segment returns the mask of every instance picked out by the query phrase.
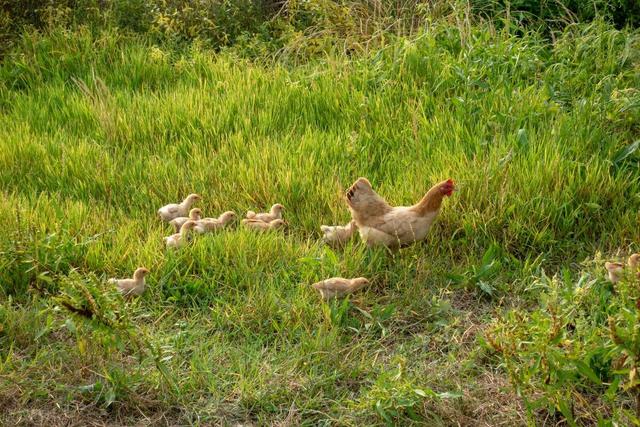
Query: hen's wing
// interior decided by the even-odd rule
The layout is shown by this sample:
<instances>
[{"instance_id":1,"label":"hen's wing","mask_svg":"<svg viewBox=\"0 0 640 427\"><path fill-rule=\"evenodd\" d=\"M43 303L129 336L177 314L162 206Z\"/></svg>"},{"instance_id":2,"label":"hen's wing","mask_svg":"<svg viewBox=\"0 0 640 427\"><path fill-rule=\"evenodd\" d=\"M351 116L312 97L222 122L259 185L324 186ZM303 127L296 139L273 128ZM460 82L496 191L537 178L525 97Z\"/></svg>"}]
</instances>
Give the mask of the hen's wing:
<instances>
[{"instance_id":1,"label":"hen's wing","mask_svg":"<svg viewBox=\"0 0 640 427\"><path fill-rule=\"evenodd\" d=\"M362 240L366 242L368 246L380 246L395 247L399 245L399 241L398 237L394 234L390 234L373 227L364 226L364 227L359 228L360 235Z\"/></svg>"},{"instance_id":2,"label":"hen's wing","mask_svg":"<svg viewBox=\"0 0 640 427\"><path fill-rule=\"evenodd\" d=\"M378 218L389 212L392 208L388 203L373 190L369 181L365 178L360 178L346 191L346 199L354 219L360 224L366 224L373 219Z\"/></svg>"},{"instance_id":3,"label":"hen's wing","mask_svg":"<svg viewBox=\"0 0 640 427\"><path fill-rule=\"evenodd\" d=\"M385 221L375 225L376 230L393 237L394 240L401 245L424 239L431 225L437 214L437 212L424 216L414 213L411 208L401 207L396 207L384 217Z\"/></svg>"}]
</instances>

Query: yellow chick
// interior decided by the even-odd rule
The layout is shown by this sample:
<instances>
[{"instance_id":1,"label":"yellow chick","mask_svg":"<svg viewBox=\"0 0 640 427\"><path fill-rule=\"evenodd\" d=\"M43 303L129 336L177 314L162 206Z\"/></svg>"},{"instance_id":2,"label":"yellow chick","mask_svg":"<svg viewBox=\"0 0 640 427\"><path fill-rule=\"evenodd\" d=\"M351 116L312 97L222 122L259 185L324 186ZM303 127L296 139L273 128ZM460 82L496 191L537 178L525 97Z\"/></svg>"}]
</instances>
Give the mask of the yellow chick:
<instances>
[{"instance_id":1,"label":"yellow chick","mask_svg":"<svg viewBox=\"0 0 640 427\"><path fill-rule=\"evenodd\" d=\"M158 210L158 214L162 220L168 222L178 217L184 217L188 216L189 211L192 205L196 202L202 199L198 194L190 194L185 200L180 203L174 204L169 204L162 207Z\"/></svg>"},{"instance_id":2,"label":"yellow chick","mask_svg":"<svg viewBox=\"0 0 640 427\"><path fill-rule=\"evenodd\" d=\"M116 278L109 279L109 283L115 284L121 294L122 293L125 296L139 296L143 294L145 290L145 277L149 272L148 268L141 267L136 269L133 275L133 278L127 279L114 279Z\"/></svg>"},{"instance_id":3,"label":"yellow chick","mask_svg":"<svg viewBox=\"0 0 640 427\"><path fill-rule=\"evenodd\" d=\"M167 248L179 248L183 246L188 243L189 239L189 233L196 225L196 221L189 220L182 225L180 232L164 238L165 242Z\"/></svg>"},{"instance_id":4,"label":"yellow chick","mask_svg":"<svg viewBox=\"0 0 640 427\"><path fill-rule=\"evenodd\" d=\"M269 213L257 213L253 211L248 211L246 215L246 219L252 219L266 222L270 222L276 219L282 219L282 214L284 207L282 204L276 203L271 208Z\"/></svg>"},{"instance_id":5,"label":"yellow chick","mask_svg":"<svg viewBox=\"0 0 640 427\"><path fill-rule=\"evenodd\" d=\"M227 211L222 214L217 218L205 218L198 220L194 229L197 232L201 234L209 232L213 232L221 229L225 227L232 221L236 218L236 214L231 211Z\"/></svg>"},{"instance_id":6,"label":"yellow chick","mask_svg":"<svg viewBox=\"0 0 640 427\"><path fill-rule=\"evenodd\" d=\"M195 208L190 210L188 217L177 217L170 221L170 224L174 226L175 233L179 233L180 229L185 222L192 220L198 222L201 218L202 212L200 208Z\"/></svg>"},{"instance_id":7,"label":"yellow chick","mask_svg":"<svg viewBox=\"0 0 640 427\"><path fill-rule=\"evenodd\" d=\"M605 267L608 273L608 277L611 282L615 284L615 283L619 282L622 277L624 269L624 264L617 262L605 262Z\"/></svg>"},{"instance_id":8,"label":"yellow chick","mask_svg":"<svg viewBox=\"0 0 640 427\"><path fill-rule=\"evenodd\" d=\"M269 222L262 221L253 219L243 219L242 224L247 228L259 231L264 231L275 230L283 228L285 224L284 220L280 219L276 219Z\"/></svg>"},{"instance_id":9,"label":"yellow chick","mask_svg":"<svg viewBox=\"0 0 640 427\"><path fill-rule=\"evenodd\" d=\"M343 297L356 291L371 283L366 278L362 277L351 279L346 279L338 277L333 278L327 279L313 284L312 287L318 290L324 300Z\"/></svg>"},{"instance_id":10,"label":"yellow chick","mask_svg":"<svg viewBox=\"0 0 640 427\"><path fill-rule=\"evenodd\" d=\"M346 242L350 240L354 234L354 231L357 229L356 224L354 219L344 226L333 226L321 225L321 230L324 234L323 239L324 242L333 247L338 247L343 246Z\"/></svg>"}]
</instances>

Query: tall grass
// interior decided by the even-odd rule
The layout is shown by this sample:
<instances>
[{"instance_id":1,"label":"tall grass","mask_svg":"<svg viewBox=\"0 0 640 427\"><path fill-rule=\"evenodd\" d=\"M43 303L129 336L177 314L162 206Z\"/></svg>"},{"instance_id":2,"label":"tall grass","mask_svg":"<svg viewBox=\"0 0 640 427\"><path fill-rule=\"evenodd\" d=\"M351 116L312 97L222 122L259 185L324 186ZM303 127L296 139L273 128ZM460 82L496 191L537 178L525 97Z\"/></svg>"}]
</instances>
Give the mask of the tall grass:
<instances>
[{"instance_id":1,"label":"tall grass","mask_svg":"<svg viewBox=\"0 0 640 427\"><path fill-rule=\"evenodd\" d=\"M64 397L62 408L97 407L99 419L131 423L141 415L166 417L167 423L330 423L340 424L484 422L524 423L524 413L516 396L500 389L504 378L474 338L499 306L527 304L535 299L527 281L540 270L555 271L600 251L613 251L638 241L638 151L640 38L637 32L615 30L599 22L586 26L571 26L552 46L533 33L518 36L481 27L436 24L413 37L394 40L383 48L350 57L333 55L298 66L250 62L228 52L215 54L196 47L183 51L111 32L57 31L45 36L27 34L0 67L0 209L0 224L7 237L0 242L1 291L0 394L9 409L7 423L21 417L63 417L52 401ZM434 182L452 176L461 188L448 202L427 241L392 255L355 243L336 253L319 243L319 225L349 220L342 193L359 176L366 176L394 205L415 202ZM164 251L161 238L170 232L154 215L159 205L179 200L192 191L205 197L200 206L207 215L285 204L289 229L283 234L258 235L239 229L203 238L174 254ZM308 284L332 275L370 277L374 285L352 302L321 305ZM105 277L127 276L141 264L152 270L147 295L129 305L110 292ZM123 327L148 337L149 352L137 352L128 333L65 313L61 300L131 322ZM79 289L105 295L94 310ZM75 416L88 417L90 413L76 408Z\"/></svg>"}]
</instances>

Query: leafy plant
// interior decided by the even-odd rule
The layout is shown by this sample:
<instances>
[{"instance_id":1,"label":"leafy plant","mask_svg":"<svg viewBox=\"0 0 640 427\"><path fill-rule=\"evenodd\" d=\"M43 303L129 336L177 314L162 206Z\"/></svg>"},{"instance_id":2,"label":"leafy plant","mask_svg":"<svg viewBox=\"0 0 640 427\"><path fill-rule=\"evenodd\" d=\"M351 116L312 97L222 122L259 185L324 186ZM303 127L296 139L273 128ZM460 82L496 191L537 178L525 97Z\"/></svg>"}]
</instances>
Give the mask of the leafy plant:
<instances>
[{"instance_id":1,"label":"leafy plant","mask_svg":"<svg viewBox=\"0 0 640 427\"><path fill-rule=\"evenodd\" d=\"M461 398L462 394L458 392L437 392L428 387L418 386L410 379L405 378L404 370L406 361L402 359L397 359L394 368L380 374L372 387L367 393L367 398L374 403L374 410L386 425L396 425L404 416L415 422L423 422L429 417L424 408L424 402L428 400L444 400Z\"/></svg>"},{"instance_id":2,"label":"leafy plant","mask_svg":"<svg viewBox=\"0 0 640 427\"><path fill-rule=\"evenodd\" d=\"M461 274L449 274L448 277L455 283L462 285L471 289L476 289L486 296L490 297L494 296L497 286L493 281L497 276L503 265L502 258L502 252L499 246L495 245L491 245L484 253L479 265L472 265L470 269Z\"/></svg>"},{"instance_id":3,"label":"leafy plant","mask_svg":"<svg viewBox=\"0 0 640 427\"><path fill-rule=\"evenodd\" d=\"M627 389L638 396L638 382L637 378L639 342L637 338L640 327L640 309L637 304L640 292L633 280L617 283L615 290L606 282L589 272L584 272L576 279L566 269L563 274L552 278L543 275L536 286L544 291L540 296L541 307L529 312L514 309L495 322L486 335L488 346L496 352L509 374L515 390L524 397L531 417L538 411L543 410L552 415L560 415L569 425L576 425L580 419L600 420L599 414L589 413L585 407L577 404L589 396L615 408L625 408ZM639 422L639 406L634 414L620 409L614 414L614 419ZM618 388L624 382L624 388Z\"/></svg>"}]
</instances>

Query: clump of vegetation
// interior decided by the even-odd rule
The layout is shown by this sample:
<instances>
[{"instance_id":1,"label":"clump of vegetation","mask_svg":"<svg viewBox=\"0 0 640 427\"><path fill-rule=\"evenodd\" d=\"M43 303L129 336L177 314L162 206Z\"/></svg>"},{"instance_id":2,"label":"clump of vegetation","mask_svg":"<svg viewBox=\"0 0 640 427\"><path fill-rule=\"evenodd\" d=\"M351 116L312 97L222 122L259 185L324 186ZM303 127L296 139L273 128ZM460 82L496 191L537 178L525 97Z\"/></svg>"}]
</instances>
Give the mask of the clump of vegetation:
<instances>
[{"instance_id":1,"label":"clump of vegetation","mask_svg":"<svg viewBox=\"0 0 640 427\"><path fill-rule=\"evenodd\" d=\"M209 0L186 2L174 0L153 1L149 0L54 0L43 3L39 1L1 0L0 20L0 46L7 46L18 38L25 29L48 30L61 26L68 28L88 27L97 30L113 29L145 35L159 41L180 44L196 41L211 48L218 49L230 46L241 46L240 51L249 56L262 56L285 52L299 59L337 49L349 54L381 47L389 37L412 35L427 27L435 20L444 19L467 25L471 22L484 20L517 28L524 25L550 33L576 22L589 22L595 19L605 19L621 28L625 26L636 27L640 24L640 5L634 0L560 0L545 2L526 0L509 1L495 0L441 0L426 2L416 0L399 2L327 0L319 1L230 0Z\"/></svg>"},{"instance_id":2,"label":"clump of vegetation","mask_svg":"<svg viewBox=\"0 0 640 427\"><path fill-rule=\"evenodd\" d=\"M640 291L635 273L628 272L624 279L614 285L603 278L601 259L587 263L584 271L576 275L565 269L553 278L543 275L531 283L528 291L537 293L539 307L532 310L515 309L508 312L493 324L486 336L488 344L498 355L508 372L516 391L524 397L531 420L542 411L573 425L602 423L608 420L628 425L638 423L640 414L640 382L638 378L640 314Z\"/></svg>"},{"instance_id":3,"label":"clump of vegetation","mask_svg":"<svg viewBox=\"0 0 640 427\"><path fill-rule=\"evenodd\" d=\"M632 0L596 0L592 1L572 0L539 1L533 0L516 0L512 1L498 0L471 0L470 4L474 12L487 17L504 16L512 18L517 22L529 25L544 25L554 28L560 28L571 22L587 22L600 17L606 17L614 24L620 28L626 25L637 27L640 23L640 4Z\"/></svg>"}]
</instances>

